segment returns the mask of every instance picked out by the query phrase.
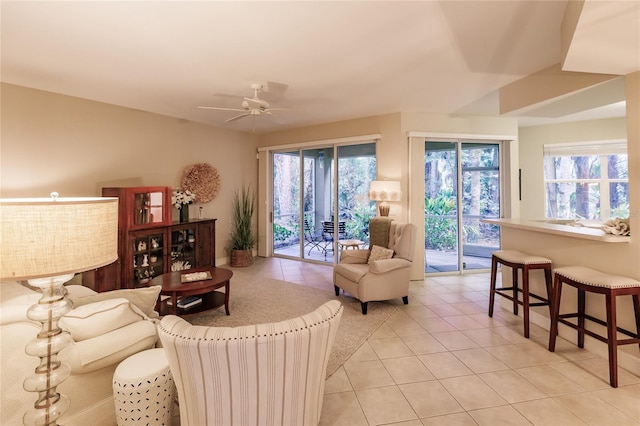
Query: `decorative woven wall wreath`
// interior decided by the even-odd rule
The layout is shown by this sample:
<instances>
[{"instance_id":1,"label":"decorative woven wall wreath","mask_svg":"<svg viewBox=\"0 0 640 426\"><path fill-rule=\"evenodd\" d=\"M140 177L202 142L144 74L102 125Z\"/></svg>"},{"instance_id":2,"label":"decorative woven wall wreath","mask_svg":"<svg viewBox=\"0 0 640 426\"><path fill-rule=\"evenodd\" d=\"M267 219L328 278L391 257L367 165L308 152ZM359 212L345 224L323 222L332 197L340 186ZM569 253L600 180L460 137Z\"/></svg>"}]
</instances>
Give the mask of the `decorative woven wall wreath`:
<instances>
[{"instance_id":1,"label":"decorative woven wall wreath","mask_svg":"<svg viewBox=\"0 0 640 426\"><path fill-rule=\"evenodd\" d=\"M195 202L200 203L205 203L211 201L218 194L220 183L220 179L217 170L207 163L198 163L187 167L184 172L182 183L182 188L193 192L196 195Z\"/></svg>"}]
</instances>

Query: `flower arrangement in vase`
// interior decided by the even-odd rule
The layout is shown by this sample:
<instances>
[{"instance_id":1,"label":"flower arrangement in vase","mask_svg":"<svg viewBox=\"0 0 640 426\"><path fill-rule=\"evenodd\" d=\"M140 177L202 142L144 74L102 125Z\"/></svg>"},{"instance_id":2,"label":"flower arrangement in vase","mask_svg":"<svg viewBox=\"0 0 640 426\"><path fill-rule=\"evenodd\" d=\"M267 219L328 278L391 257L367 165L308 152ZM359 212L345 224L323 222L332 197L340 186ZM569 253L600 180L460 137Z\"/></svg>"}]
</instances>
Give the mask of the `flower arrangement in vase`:
<instances>
[{"instance_id":1,"label":"flower arrangement in vase","mask_svg":"<svg viewBox=\"0 0 640 426\"><path fill-rule=\"evenodd\" d=\"M179 211L180 215L179 215L181 223L188 221L189 217L188 205L192 203L195 200L196 196L192 191L179 189L172 192L172 203Z\"/></svg>"}]
</instances>

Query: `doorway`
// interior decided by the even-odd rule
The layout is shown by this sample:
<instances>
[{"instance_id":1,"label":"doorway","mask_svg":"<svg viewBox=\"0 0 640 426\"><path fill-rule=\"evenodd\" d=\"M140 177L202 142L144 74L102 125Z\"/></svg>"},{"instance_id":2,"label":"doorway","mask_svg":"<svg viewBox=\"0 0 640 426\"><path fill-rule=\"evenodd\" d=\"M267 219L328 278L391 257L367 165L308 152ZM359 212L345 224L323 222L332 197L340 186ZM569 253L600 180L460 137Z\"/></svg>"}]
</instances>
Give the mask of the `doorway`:
<instances>
[{"instance_id":1,"label":"doorway","mask_svg":"<svg viewBox=\"0 0 640 426\"><path fill-rule=\"evenodd\" d=\"M376 179L376 166L375 143L356 144L319 147L273 152L271 158L272 163L273 225L272 229L273 255L283 257L333 264L339 259L339 239L351 239L368 240L368 221L375 213L375 203L368 200L369 182Z\"/></svg>"},{"instance_id":2,"label":"doorway","mask_svg":"<svg viewBox=\"0 0 640 426\"><path fill-rule=\"evenodd\" d=\"M500 248L500 231L498 226L483 223L482 218L499 218L501 187L500 172L501 156L501 141L475 141L459 140L425 140L424 162L425 180L424 209L425 243L425 273L457 272L488 269L491 265L491 252Z\"/></svg>"}]
</instances>

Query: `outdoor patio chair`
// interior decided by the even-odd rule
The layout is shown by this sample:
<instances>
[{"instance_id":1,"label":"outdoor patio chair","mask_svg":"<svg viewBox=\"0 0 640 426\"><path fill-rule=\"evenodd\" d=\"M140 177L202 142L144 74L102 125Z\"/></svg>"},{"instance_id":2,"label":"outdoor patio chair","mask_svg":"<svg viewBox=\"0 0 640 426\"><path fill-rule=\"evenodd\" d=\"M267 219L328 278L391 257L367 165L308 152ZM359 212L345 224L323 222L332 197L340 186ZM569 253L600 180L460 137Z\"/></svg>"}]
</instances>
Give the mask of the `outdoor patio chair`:
<instances>
[{"instance_id":1,"label":"outdoor patio chair","mask_svg":"<svg viewBox=\"0 0 640 426\"><path fill-rule=\"evenodd\" d=\"M326 261L326 256L328 252L333 252L334 250L335 229L333 221L322 221L323 227L322 233L323 241L323 249ZM340 221L338 227L338 234L337 238L338 240L345 237L346 233L346 225L344 221Z\"/></svg>"},{"instance_id":2,"label":"outdoor patio chair","mask_svg":"<svg viewBox=\"0 0 640 426\"><path fill-rule=\"evenodd\" d=\"M312 249L316 248L320 251L324 251L322 244L324 240L321 234L313 229L309 223L309 222L306 218L303 222L305 243L304 247L310 246L309 250L308 255L310 255Z\"/></svg>"}]
</instances>

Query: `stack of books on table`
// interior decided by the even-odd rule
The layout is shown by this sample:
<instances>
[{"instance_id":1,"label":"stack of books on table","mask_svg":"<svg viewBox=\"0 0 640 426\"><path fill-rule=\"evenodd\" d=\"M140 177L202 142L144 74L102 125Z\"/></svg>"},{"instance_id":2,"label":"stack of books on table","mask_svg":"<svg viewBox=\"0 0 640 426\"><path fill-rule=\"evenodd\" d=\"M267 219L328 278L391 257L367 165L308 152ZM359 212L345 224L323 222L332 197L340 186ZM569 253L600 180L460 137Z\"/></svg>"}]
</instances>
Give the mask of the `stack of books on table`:
<instances>
[{"instance_id":1,"label":"stack of books on table","mask_svg":"<svg viewBox=\"0 0 640 426\"><path fill-rule=\"evenodd\" d=\"M202 298L198 296L187 296L179 299L177 303L177 307L184 309L186 309L197 305L201 303L202 303Z\"/></svg>"}]
</instances>

